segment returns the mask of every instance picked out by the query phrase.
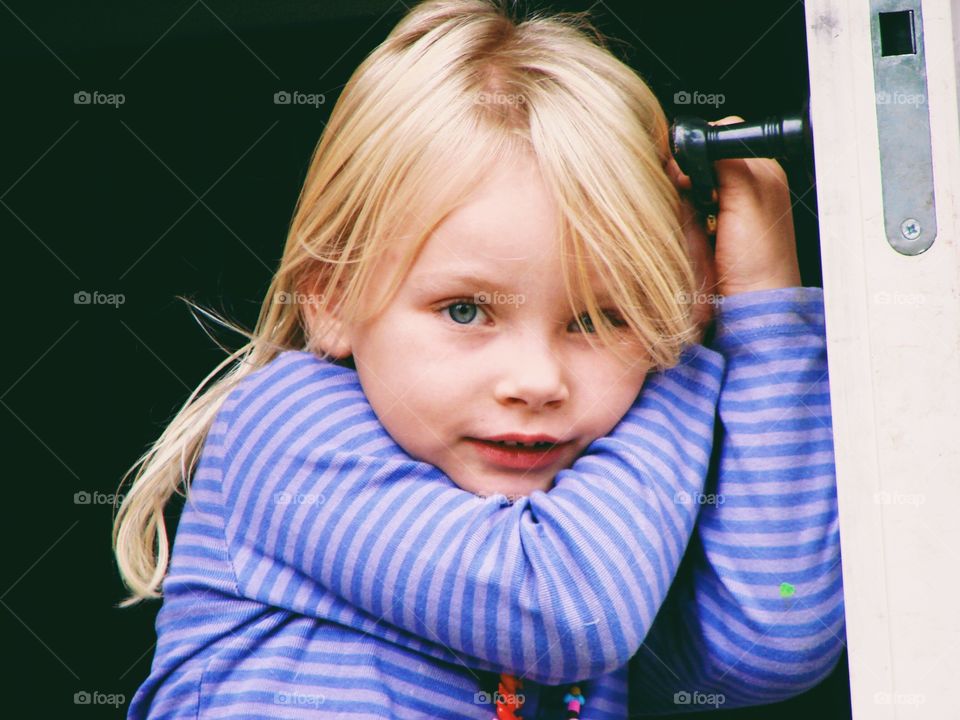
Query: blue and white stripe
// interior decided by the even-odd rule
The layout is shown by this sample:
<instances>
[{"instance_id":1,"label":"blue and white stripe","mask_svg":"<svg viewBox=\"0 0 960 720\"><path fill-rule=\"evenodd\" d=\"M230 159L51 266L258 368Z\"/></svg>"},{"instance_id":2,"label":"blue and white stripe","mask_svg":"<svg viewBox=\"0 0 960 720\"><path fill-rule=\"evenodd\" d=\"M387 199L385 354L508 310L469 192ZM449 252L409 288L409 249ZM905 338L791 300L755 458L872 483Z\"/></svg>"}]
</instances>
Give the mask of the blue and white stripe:
<instances>
[{"instance_id":1,"label":"blue and white stripe","mask_svg":"<svg viewBox=\"0 0 960 720\"><path fill-rule=\"evenodd\" d=\"M843 611L821 293L815 288L789 288L727 298L712 347L691 346L674 369L650 375L632 407L609 435L595 440L572 466L558 474L554 488L509 504L504 496L483 499L459 489L439 469L411 458L388 436L363 394L356 372L300 351L287 351L243 380L225 399L206 440L177 533L157 626L158 643L151 673L131 703L130 718L378 717L490 718L491 706L480 699L480 671L510 671L524 677L528 717L562 717L560 684L579 681L587 700L582 717L591 720L688 709L674 704L674 692L724 693L726 706L783 699L815 684L831 670L843 643ZM700 504L713 493L723 504Z\"/></svg>"}]
</instances>

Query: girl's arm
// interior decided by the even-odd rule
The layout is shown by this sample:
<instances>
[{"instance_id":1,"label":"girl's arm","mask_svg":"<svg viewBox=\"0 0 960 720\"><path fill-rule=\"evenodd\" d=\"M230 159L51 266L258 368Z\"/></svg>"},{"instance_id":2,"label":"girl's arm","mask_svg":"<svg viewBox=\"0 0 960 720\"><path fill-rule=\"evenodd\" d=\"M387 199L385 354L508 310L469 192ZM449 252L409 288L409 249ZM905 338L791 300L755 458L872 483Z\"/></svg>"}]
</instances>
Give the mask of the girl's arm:
<instances>
[{"instance_id":1,"label":"girl's arm","mask_svg":"<svg viewBox=\"0 0 960 720\"><path fill-rule=\"evenodd\" d=\"M557 474L555 487L507 505L504 495L483 499L456 487L438 468L412 459L386 433L363 394L355 371L320 360L307 352L288 352L244 380L225 402L218 426L224 432L221 459L226 540L240 595L307 615L350 625L454 663L517 673L538 682L554 684L590 678L624 665L636 653L666 595L693 530L698 507L676 503L677 493L700 493L708 470L724 358L699 344L688 349L674 369L649 375L640 395L610 435L595 440L571 466Z\"/></svg>"},{"instance_id":2,"label":"girl's arm","mask_svg":"<svg viewBox=\"0 0 960 720\"><path fill-rule=\"evenodd\" d=\"M781 701L818 684L832 671L845 644L845 631L836 492L822 294L819 288L794 287L745 293L728 298L719 313L714 348L725 355L727 366L719 405L719 460L715 487L709 480L706 495L691 500L703 505L688 556L648 637L631 664L630 702L637 713L699 711Z\"/></svg>"}]
</instances>

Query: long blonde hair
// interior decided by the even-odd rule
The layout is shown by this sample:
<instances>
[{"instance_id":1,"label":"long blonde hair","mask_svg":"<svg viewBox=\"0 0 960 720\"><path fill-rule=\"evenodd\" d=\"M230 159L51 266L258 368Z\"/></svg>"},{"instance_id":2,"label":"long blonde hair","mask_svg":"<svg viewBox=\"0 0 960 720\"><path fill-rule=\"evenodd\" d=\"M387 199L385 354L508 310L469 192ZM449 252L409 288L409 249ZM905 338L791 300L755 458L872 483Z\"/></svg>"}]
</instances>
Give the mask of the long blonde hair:
<instances>
[{"instance_id":1,"label":"long blonde hair","mask_svg":"<svg viewBox=\"0 0 960 720\"><path fill-rule=\"evenodd\" d=\"M605 283L629 331L642 341L657 369L675 365L684 347L696 341L697 329L685 298L694 290L694 273L680 227L679 198L663 167L668 156L666 116L644 80L611 53L604 38L583 13L564 13L513 20L495 0L428 0L415 6L355 71L339 97L313 155L293 216L282 257L252 334L214 317L244 334L249 342L227 356L196 388L156 442L122 478L137 473L114 519L113 543L121 575L131 593L122 606L158 596L170 553L162 509L175 493L186 495L190 477L213 418L227 394L245 377L287 349L308 350L327 358L327 332L307 323L302 297L342 316L346 323L374 316L390 300L429 234L496 165L523 152L534 158L559 207L564 280L573 315L602 319L594 327L601 342L615 351L619 338L602 318L587 272L588 264ZM380 304L365 315L360 311L375 258L411 227L415 236Z\"/></svg>"}]
</instances>

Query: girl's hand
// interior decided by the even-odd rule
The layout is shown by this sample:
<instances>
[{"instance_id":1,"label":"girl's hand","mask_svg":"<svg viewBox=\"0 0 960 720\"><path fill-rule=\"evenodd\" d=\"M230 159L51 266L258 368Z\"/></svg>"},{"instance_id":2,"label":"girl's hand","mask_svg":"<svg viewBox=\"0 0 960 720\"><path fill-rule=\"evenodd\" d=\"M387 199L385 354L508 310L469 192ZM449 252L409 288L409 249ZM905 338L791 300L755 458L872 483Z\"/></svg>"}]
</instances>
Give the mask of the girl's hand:
<instances>
[{"instance_id":1,"label":"girl's hand","mask_svg":"<svg viewBox=\"0 0 960 720\"><path fill-rule=\"evenodd\" d=\"M717 161L714 165L718 184L719 206L715 253L716 291L720 296L730 296L755 290L800 286L801 282L789 190L785 171L776 160L767 158L732 158ZM682 193L691 187L690 178L683 174L671 158L675 173L675 183ZM723 125L744 121L739 116L729 116L709 124Z\"/></svg>"}]
</instances>

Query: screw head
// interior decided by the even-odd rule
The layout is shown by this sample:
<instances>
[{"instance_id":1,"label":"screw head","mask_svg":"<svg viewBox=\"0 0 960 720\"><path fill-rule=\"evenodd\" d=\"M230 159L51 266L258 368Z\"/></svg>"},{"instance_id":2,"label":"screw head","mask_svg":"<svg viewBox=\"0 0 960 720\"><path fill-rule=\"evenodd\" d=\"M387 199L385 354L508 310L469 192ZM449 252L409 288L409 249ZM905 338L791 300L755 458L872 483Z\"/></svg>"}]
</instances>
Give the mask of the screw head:
<instances>
[{"instance_id":1,"label":"screw head","mask_svg":"<svg viewBox=\"0 0 960 720\"><path fill-rule=\"evenodd\" d=\"M921 235L921 224L914 218L907 218L901 223L900 230L903 237L909 240L915 240Z\"/></svg>"}]
</instances>

